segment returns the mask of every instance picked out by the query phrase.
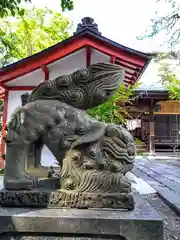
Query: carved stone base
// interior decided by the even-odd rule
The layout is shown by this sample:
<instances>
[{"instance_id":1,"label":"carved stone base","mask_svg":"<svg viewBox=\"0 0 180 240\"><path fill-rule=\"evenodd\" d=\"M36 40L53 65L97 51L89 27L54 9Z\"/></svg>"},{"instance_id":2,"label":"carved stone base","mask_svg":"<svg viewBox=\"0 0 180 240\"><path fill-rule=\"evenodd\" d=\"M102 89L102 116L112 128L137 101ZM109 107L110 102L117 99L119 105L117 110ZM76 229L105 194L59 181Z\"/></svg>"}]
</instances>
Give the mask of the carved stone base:
<instances>
[{"instance_id":1,"label":"carved stone base","mask_svg":"<svg viewBox=\"0 0 180 240\"><path fill-rule=\"evenodd\" d=\"M143 201L136 200L136 206L134 210L128 212L110 209L36 209L36 210L29 208L10 208L0 207L0 240L17 240L53 240L71 240L69 239L81 240L85 239L90 240L116 239L123 240L163 240L163 222L161 218L151 206L146 201L142 200Z\"/></svg>"},{"instance_id":2,"label":"carved stone base","mask_svg":"<svg viewBox=\"0 0 180 240\"><path fill-rule=\"evenodd\" d=\"M28 191L14 191L0 190L0 205L8 207L10 206L17 207L21 207L54 208L80 208L78 209L87 208L106 208L123 209L130 210L134 209L135 204L133 195L129 193L121 194L117 193L111 194L101 194L79 193L74 193L66 191L58 190L59 191L51 190L39 190Z\"/></svg>"}]
</instances>

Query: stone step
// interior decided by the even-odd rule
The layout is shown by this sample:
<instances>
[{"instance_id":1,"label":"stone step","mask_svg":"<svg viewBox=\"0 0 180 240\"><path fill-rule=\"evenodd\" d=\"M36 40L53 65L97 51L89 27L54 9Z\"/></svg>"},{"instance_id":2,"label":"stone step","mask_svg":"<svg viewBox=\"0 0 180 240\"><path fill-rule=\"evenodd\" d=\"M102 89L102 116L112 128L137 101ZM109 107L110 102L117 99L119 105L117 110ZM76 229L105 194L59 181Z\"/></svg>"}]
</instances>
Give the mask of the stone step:
<instances>
[{"instance_id":1,"label":"stone step","mask_svg":"<svg viewBox=\"0 0 180 240\"><path fill-rule=\"evenodd\" d=\"M148 152L148 150L146 146L136 146L136 152Z\"/></svg>"},{"instance_id":2,"label":"stone step","mask_svg":"<svg viewBox=\"0 0 180 240\"><path fill-rule=\"evenodd\" d=\"M147 147L145 146L136 146L136 149L147 149Z\"/></svg>"},{"instance_id":3,"label":"stone step","mask_svg":"<svg viewBox=\"0 0 180 240\"><path fill-rule=\"evenodd\" d=\"M157 193L156 192L156 190L151 187L148 183L143 180L143 179L136 176L132 172L128 172L126 175L126 176L132 183L132 189L136 192L137 192L142 195L151 194Z\"/></svg>"},{"instance_id":4,"label":"stone step","mask_svg":"<svg viewBox=\"0 0 180 240\"><path fill-rule=\"evenodd\" d=\"M167 189L158 189L157 194L158 192L158 194L162 199L172 210L176 212L176 214L180 216L180 203L179 198L180 200L180 194L178 194L169 189L165 188Z\"/></svg>"},{"instance_id":5,"label":"stone step","mask_svg":"<svg viewBox=\"0 0 180 240\"><path fill-rule=\"evenodd\" d=\"M143 169L141 165L139 168L139 164L133 168L132 173L137 177L139 177L144 180L154 189L162 200L174 211L180 216L180 200L179 202L180 197L180 193L178 185L174 182L175 183L171 182L164 178L162 180L162 176L157 178L151 175L151 172L144 167ZM176 190L179 190L175 192L166 186L167 180L168 182L168 184L175 184L176 186ZM148 174L147 172L148 170Z\"/></svg>"},{"instance_id":6,"label":"stone step","mask_svg":"<svg viewBox=\"0 0 180 240\"><path fill-rule=\"evenodd\" d=\"M136 145L141 145L146 146L146 143L144 142L136 142Z\"/></svg>"},{"instance_id":7,"label":"stone step","mask_svg":"<svg viewBox=\"0 0 180 240\"><path fill-rule=\"evenodd\" d=\"M135 139L136 144L139 145L146 145L146 143L139 139Z\"/></svg>"}]
</instances>

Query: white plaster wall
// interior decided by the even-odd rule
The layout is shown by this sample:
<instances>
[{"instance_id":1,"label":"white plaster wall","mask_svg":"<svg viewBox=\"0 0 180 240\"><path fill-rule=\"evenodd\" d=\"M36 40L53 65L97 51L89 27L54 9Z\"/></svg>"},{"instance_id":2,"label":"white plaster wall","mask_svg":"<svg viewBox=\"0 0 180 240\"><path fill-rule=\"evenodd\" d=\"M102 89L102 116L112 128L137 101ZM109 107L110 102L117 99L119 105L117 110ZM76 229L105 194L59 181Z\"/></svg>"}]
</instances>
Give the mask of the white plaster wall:
<instances>
[{"instance_id":1,"label":"white plaster wall","mask_svg":"<svg viewBox=\"0 0 180 240\"><path fill-rule=\"evenodd\" d=\"M73 72L77 70L82 68L86 68L86 52L85 48L82 49L64 58L52 63L48 65L49 70L49 74L50 80L55 78L63 74L68 74ZM94 49L91 49L91 64L94 64L100 62L110 62L110 58L109 56Z\"/></svg>"},{"instance_id":2,"label":"white plaster wall","mask_svg":"<svg viewBox=\"0 0 180 240\"><path fill-rule=\"evenodd\" d=\"M85 68L86 66L86 60L85 55L86 57L85 49L82 49L78 51L59 60L48 65L49 71L49 76L50 80L55 78L59 76L64 74L68 74L82 68Z\"/></svg>"},{"instance_id":3,"label":"white plaster wall","mask_svg":"<svg viewBox=\"0 0 180 240\"><path fill-rule=\"evenodd\" d=\"M7 86L12 86L10 87L17 86L36 86L40 83L44 81L44 71L43 73L42 69L39 69L35 70L22 76L16 78L11 81L7 82Z\"/></svg>"},{"instance_id":4,"label":"white plaster wall","mask_svg":"<svg viewBox=\"0 0 180 240\"><path fill-rule=\"evenodd\" d=\"M84 48L67 56L48 65L47 66L49 70L49 78L50 80L55 78L63 74L68 74L82 68L86 68L86 49ZM26 74L6 83L7 85L12 87L15 86L36 86L40 83L44 81L44 73L42 69L38 69ZM100 62L110 62L110 57L107 55L96 50L92 48L91 49L91 64L97 63Z\"/></svg>"},{"instance_id":5,"label":"white plaster wall","mask_svg":"<svg viewBox=\"0 0 180 240\"><path fill-rule=\"evenodd\" d=\"M108 62L109 64L110 60L110 56L107 55L101 52L94 49L91 49L91 64L93 64L101 62Z\"/></svg>"},{"instance_id":6,"label":"white plaster wall","mask_svg":"<svg viewBox=\"0 0 180 240\"><path fill-rule=\"evenodd\" d=\"M17 107L21 106L21 95L27 92L31 93L31 91L9 91L8 96L8 102L7 117L7 121L9 121L12 114ZM41 160L42 165L47 166L55 165L56 160L52 154L46 146L44 146L43 149L42 153Z\"/></svg>"}]
</instances>

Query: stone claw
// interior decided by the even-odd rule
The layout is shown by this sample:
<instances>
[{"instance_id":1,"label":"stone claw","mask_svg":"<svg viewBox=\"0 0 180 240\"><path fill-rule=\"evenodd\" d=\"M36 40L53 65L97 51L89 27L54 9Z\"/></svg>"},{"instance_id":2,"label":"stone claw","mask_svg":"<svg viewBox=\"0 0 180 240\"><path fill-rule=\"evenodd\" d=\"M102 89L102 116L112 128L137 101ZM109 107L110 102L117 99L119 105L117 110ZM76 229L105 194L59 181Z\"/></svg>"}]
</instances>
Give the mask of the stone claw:
<instances>
[{"instance_id":1,"label":"stone claw","mask_svg":"<svg viewBox=\"0 0 180 240\"><path fill-rule=\"evenodd\" d=\"M10 190L31 190L33 189L35 184L33 179L29 180L31 179L25 179L20 177L20 178L13 179L9 179L4 182L4 185L5 189Z\"/></svg>"},{"instance_id":2,"label":"stone claw","mask_svg":"<svg viewBox=\"0 0 180 240\"><path fill-rule=\"evenodd\" d=\"M4 182L4 187L8 190L31 190L37 187L38 183L38 177L34 176L33 177L30 173L23 171L25 172L21 172L21 174L7 177L5 177Z\"/></svg>"},{"instance_id":3,"label":"stone claw","mask_svg":"<svg viewBox=\"0 0 180 240\"><path fill-rule=\"evenodd\" d=\"M33 181L33 188L36 188L38 184L38 177L36 176L34 176L27 172L23 172L22 174L25 180L26 179L30 181Z\"/></svg>"}]
</instances>

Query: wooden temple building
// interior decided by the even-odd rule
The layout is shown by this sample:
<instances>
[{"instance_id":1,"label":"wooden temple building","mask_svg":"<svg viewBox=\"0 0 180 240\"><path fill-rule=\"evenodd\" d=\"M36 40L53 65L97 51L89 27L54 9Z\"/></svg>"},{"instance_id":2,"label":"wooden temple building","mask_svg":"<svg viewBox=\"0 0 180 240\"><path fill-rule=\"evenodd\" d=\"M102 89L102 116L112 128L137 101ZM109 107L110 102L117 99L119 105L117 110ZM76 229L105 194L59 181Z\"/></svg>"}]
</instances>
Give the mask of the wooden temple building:
<instances>
[{"instance_id":1,"label":"wooden temple building","mask_svg":"<svg viewBox=\"0 0 180 240\"><path fill-rule=\"evenodd\" d=\"M92 18L87 17L82 19L82 22L78 24L76 31L73 36L64 41L52 46L45 50L0 69L0 87L5 91L1 93L1 97L4 97L4 109L2 129L1 155L5 153L5 144L3 138L5 134L5 126L11 115L17 107L22 105L22 101L26 97L26 93L30 93L39 83L56 78L60 75L70 73L78 69L84 68L94 63L103 62L109 62L118 64L125 69L125 76L124 83L132 85L140 79L151 60L151 55L126 47L105 37L99 32L98 27ZM53 163L49 160L54 157L48 151L45 145L43 149L42 156L43 161L49 161L50 161L49 166ZM4 163L1 160L1 165Z\"/></svg>"},{"instance_id":2,"label":"wooden temple building","mask_svg":"<svg viewBox=\"0 0 180 240\"><path fill-rule=\"evenodd\" d=\"M134 103L132 106L128 106L128 112L132 119L138 119L140 123L132 132L135 138L141 141L146 146L146 150L152 155L159 152L175 152L179 151L180 147L180 101L172 100L169 99L168 90L164 85L162 85L160 77L158 75L158 65L152 60L148 67L146 71L140 80L141 84L136 90L136 95Z\"/></svg>"},{"instance_id":3,"label":"wooden temple building","mask_svg":"<svg viewBox=\"0 0 180 240\"><path fill-rule=\"evenodd\" d=\"M78 24L77 29L73 36L62 42L48 48L34 55L21 60L0 69L0 98L4 98L4 108L2 130L1 154L5 154L5 144L3 138L5 134L5 126L11 115L16 108L24 104L28 93L30 93L41 82L53 79L60 75L70 73L78 69L86 67L93 63L102 62L109 62L118 64L125 69L125 76L124 83L133 85L137 81L143 82L136 91L136 99L133 105L129 106L128 110L132 120L138 120L140 124L132 132L135 138L144 143L150 153L154 154L159 149L175 151L179 148L179 134L180 116L178 110L180 106L179 102L168 100L168 92L163 86L159 86L154 80L158 76L152 76L152 72L155 73L151 60L153 55L131 49L104 37L99 31L97 25L92 18L87 17L82 19L82 22ZM45 161L50 161L50 158L53 158L46 146L43 148L42 159ZM0 165L3 166L3 160L0 159Z\"/></svg>"}]
</instances>

